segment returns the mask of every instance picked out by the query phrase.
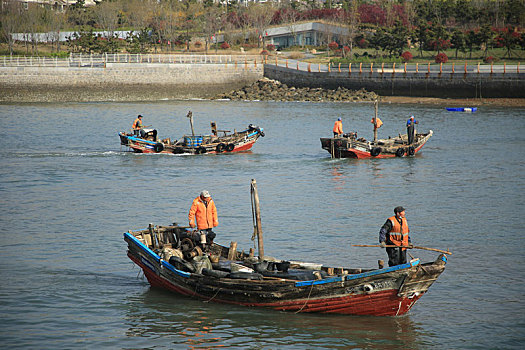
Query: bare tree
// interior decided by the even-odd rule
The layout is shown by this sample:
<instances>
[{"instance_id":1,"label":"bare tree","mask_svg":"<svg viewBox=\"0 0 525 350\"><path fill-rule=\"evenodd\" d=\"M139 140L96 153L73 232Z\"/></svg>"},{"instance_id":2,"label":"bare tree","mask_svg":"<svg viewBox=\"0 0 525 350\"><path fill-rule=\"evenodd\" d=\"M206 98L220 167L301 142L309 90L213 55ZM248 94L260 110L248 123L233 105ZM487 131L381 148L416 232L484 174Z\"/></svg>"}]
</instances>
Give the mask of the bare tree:
<instances>
[{"instance_id":1,"label":"bare tree","mask_svg":"<svg viewBox=\"0 0 525 350\"><path fill-rule=\"evenodd\" d=\"M31 55L38 55L38 44L40 37L40 32L43 31L45 14L46 10L42 7L38 6L30 6L25 12L24 16L20 16L24 18L25 29L24 32L28 33L28 38L31 45Z\"/></svg>"},{"instance_id":2,"label":"bare tree","mask_svg":"<svg viewBox=\"0 0 525 350\"><path fill-rule=\"evenodd\" d=\"M286 23L287 28L290 32L293 38L293 41L292 46L298 45L297 44L297 22L299 21L300 17L300 13L290 6L287 6L281 10L281 18L284 23ZM305 43L300 43L299 45L303 45Z\"/></svg>"},{"instance_id":3,"label":"bare tree","mask_svg":"<svg viewBox=\"0 0 525 350\"><path fill-rule=\"evenodd\" d=\"M118 27L119 18L119 14L121 10L120 2L111 2L105 1L97 4L94 9L94 15L97 22L100 27L105 33L107 36L108 41L114 40L115 32Z\"/></svg>"},{"instance_id":4,"label":"bare tree","mask_svg":"<svg viewBox=\"0 0 525 350\"><path fill-rule=\"evenodd\" d=\"M203 28L204 33L205 37L205 49L206 55L208 52L208 48L209 44L215 41L216 45L215 46L217 52L217 32L223 28L223 22L224 12L219 7L212 6L207 9L206 15L205 13L203 20L204 21ZM211 39L214 38L214 40Z\"/></svg>"},{"instance_id":5,"label":"bare tree","mask_svg":"<svg viewBox=\"0 0 525 350\"><path fill-rule=\"evenodd\" d=\"M3 5L2 11L0 14L0 19L1 25L0 27L2 35L6 41L9 49L10 55L13 55L14 49L14 43L13 34L21 30L21 14L23 10L19 2L9 2Z\"/></svg>"},{"instance_id":6,"label":"bare tree","mask_svg":"<svg viewBox=\"0 0 525 350\"><path fill-rule=\"evenodd\" d=\"M263 49L265 45L266 32L272 20L274 13L274 9L271 4L252 4L248 9L248 13L249 17L255 28L260 38L259 43L262 41Z\"/></svg>"},{"instance_id":7,"label":"bare tree","mask_svg":"<svg viewBox=\"0 0 525 350\"><path fill-rule=\"evenodd\" d=\"M348 9L346 15L346 20L348 31L349 54L350 55L352 54L354 41L356 37L359 33L360 15L358 11L358 5L356 0L349 3ZM343 47L343 55L345 53Z\"/></svg>"}]
</instances>

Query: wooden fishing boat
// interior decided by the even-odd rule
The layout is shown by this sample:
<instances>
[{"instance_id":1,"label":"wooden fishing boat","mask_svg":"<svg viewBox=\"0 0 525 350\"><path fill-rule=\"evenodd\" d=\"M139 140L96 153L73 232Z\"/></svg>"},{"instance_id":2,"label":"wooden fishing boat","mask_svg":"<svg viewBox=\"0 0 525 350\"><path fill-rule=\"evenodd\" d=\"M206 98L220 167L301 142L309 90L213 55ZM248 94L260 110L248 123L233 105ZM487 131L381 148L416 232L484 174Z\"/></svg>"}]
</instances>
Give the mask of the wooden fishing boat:
<instances>
[{"instance_id":1,"label":"wooden fishing boat","mask_svg":"<svg viewBox=\"0 0 525 350\"><path fill-rule=\"evenodd\" d=\"M169 138L159 140L157 136L157 130L153 129L144 129L141 136L137 136L132 133L123 132L119 132L121 144L128 147L136 153L158 153L181 154L197 154L212 153L235 152L246 151L250 150L259 137L265 136L263 129L250 123L247 129L239 132L235 131L233 133L228 130L217 130L215 122L211 122L212 135L195 135L193 128L193 122L191 110L188 114L191 123L192 135L185 135L178 140L172 140Z\"/></svg>"},{"instance_id":2,"label":"wooden fishing boat","mask_svg":"<svg viewBox=\"0 0 525 350\"><path fill-rule=\"evenodd\" d=\"M255 307L263 307L283 311L388 316L404 315L428 290L445 268L447 256L443 253L433 262L421 263L419 259L414 259L405 264L386 268L371 269L332 267L319 264L276 259L264 255L257 196L255 187L255 199L257 219L256 229L259 245L259 257L255 257L252 249L247 253L238 251L234 241L229 248L212 242L201 243L197 233L179 225L157 226L150 224L147 229L124 233L124 239L128 245L128 257L141 268L152 287L158 287L193 298L209 301ZM252 179L252 189L257 185Z\"/></svg>"},{"instance_id":3,"label":"wooden fishing boat","mask_svg":"<svg viewBox=\"0 0 525 350\"><path fill-rule=\"evenodd\" d=\"M356 139L355 133L349 133L345 134L341 137L329 138L321 138L321 142L322 148L326 150L331 154L333 158L386 158L412 156L418 153L433 134L432 129L425 133L415 133L414 143L408 144L408 139L406 134L400 135L386 139L381 139L374 141L369 141L363 138Z\"/></svg>"},{"instance_id":4,"label":"wooden fishing boat","mask_svg":"<svg viewBox=\"0 0 525 350\"><path fill-rule=\"evenodd\" d=\"M413 156L419 152L433 134L432 129L425 133L414 133L414 139L409 143L407 134L400 134L394 137L388 137L388 139L377 139L377 130L380 126L377 116L377 100L375 107L375 117L371 119L374 126L374 140L370 141L363 138L357 138L357 132L352 132L344 134L340 137L321 138L321 146L331 154L332 158L387 158Z\"/></svg>"}]
</instances>

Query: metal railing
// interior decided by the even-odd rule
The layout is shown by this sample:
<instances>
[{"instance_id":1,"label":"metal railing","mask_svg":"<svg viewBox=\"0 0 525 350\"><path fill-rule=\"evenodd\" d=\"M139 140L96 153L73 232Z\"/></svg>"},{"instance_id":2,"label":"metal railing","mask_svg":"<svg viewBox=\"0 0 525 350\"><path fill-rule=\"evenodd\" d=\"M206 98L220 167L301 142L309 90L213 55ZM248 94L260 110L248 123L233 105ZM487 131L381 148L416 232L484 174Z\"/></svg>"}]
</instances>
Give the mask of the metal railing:
<instances>
[{"instance_id":1,"label":"metal railing","mask_svg":"<svg viewBox=\"0 0 525 350\"><path fill-rule=\"evenodd\" d=\"M108 66L106 64L239 64L256 63L257 61L262 64L263 58L257 55L207 55L155 54L122 54L70 54L67 58L49 57L17 56L0 56L0 67L87 67L99 68Z\"/></svg>"},{"instance_id":2,"label":"metal railing","mask_svg":"<svg viewBox=\"0 0 525 350\"><path fill-rule=\"evenodd\" d=\"M520 68L520 63L509 65L505 63L497 65L480 63L474 64L437 64L433 63L419 64L381 64L367 63L339 64L335 65L329 64L310 63L289 59L256 55L219 55L165 54L127 54L119 53L107 54L70 54L67 58L49 57L17 56L0 56L0 67L66 67L103 68L110 64L234 64L241 67L257 67L257 64L269 64L296 70L311 72L362 74L443 74L503 73L524 73Z\"/></svg>"},{"instance_id":3,"label":"metal railing","mask_svg":"<svg viewBox=\"0 0 525 350\"><path fill-rule=\"evenodd\" d=\"M321 73L345 73L350 75L359 74L363 75L370 74L394 74L472 74L474 73L487 74L525 73L525 71L520 69L520 63L509 65L505 63L497 65L476 63L478 64L458 64L454 63L448 64L433 63L397 64L393 63L387 64L382 63L378 64L372 63L330 64L311 63L288 59L275 58L265 58L265 64L273 65L295 70Z\"/></svg>"}]
</instances>

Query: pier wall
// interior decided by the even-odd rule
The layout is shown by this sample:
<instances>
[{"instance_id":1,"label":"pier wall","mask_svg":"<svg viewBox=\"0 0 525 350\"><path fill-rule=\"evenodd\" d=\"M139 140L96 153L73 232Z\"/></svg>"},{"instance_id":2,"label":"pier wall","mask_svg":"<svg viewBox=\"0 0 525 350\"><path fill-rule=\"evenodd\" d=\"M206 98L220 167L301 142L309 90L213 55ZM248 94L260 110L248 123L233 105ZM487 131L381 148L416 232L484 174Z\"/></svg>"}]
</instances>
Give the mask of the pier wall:
<instances>
[{"instance_id":1,"label":"pier wall","mask_svg":"<svg viewBox=\"0 0 525 350\"><path fill-rule=\"evenodd\" d=\"M19 66L0 67L0 101L66 101L121 100L148 100L194 98L209 98L221 92L238 88L251 84L263 77L263 64L234 63L230 62L221 64L205 63L181 63L140 63L109 63L96 67L87 66L81 67Z\"/></svg>"},{"instance_id":2,"label":"pier wall","mask_svg":"<svg viewBox=\"0 0 525 350\"><path fill-rule=\"evenodd\" d=\"M403 96L449 98L525 98L525 74L518 71L492 72L488 71L478 72L474 70L466 73L461 69L445 72L434 71L426 72L422 70L405 72L402 67L395 72L391 69L387 71L376 69L365 70L354 67L350 72L347 66L344 71L339 68L321 69L316 65L309 66L307 70L303 69L289 68L273 64L265 64L265 77L277 80L290 86L335 89L339 86L354 90L364 89L375 92L383 96Z\"/></svg>"}]
</instances>

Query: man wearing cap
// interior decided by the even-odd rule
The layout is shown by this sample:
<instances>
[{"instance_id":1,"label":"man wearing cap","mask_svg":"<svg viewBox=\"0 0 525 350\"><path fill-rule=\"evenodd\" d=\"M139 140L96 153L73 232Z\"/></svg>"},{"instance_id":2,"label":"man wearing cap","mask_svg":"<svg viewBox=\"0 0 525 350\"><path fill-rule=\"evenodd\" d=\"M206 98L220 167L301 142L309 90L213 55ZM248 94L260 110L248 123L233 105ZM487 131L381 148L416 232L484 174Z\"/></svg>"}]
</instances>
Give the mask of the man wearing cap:
<instances>
[{"instance_id":1,"label":"man wearing cap","mask_svg":"<svg viewBox=\"0 0 525 350\"><path fill-rule=\"evenodd\" d=\"M206 235L206 243L211 244L216 235L212 230L212 228L218 226L218 219L216 207L208 191L204 189L200 194L200 196L194 199L188 215L189 221L189 225L192 229L196 226L200 231Z\"/></svg>"},{"instance_id":2,"label":"man wearing cap","mask_svg":"<svg viewBox=\"0 0 525 350\"><path fill-rule=\"evenodd\" d=\"M387 219L385 223L381 228L379 234L379 241L381 246L384 247L387 245L394 245L398 247L413 247L409 235L409 230L406 218L405 217L405 209L401 206L397 206L394 210L395 215ZM386 249L389 259L389 266L393 266L407 263L406 252L406 248L401 248L387 247Z\"/></svg>"},{"instance_id":3,"label":"man wearing cap","mask_svg":"<svg viewBox=\"0 0 525 350\"><path fill-rule=\"evenodd\" d=\"M142 120L143 116L142 115L138 115L132 125L132 129L134 133L134 136L139 136L139 133L142 137L143 132L144 134Z\"/></svg>"},{"instance_id":4,"label":"man wearing cap","mask_svg":"<svg viewBox=\"0 0 525 350\"><path fill-rule=\"evenodd\" d=\"M338 137L342 135L343 133L342 120L340 117L335 121L333 131L334 137Z\"/></svg>"},{"instance_id":5,"label":"man wearing cap","mask_svg":"<svg viewBox=\"0 0 525 350\"><path fill-rule=\"evenodd\" d=\"M409 145L413 143L415 134L415 124L419 124L418 123L417 119L416 121L413 115L407 120L406 127L407 125L407 129L408 143Z\"/></svg>"}]
</instances>

